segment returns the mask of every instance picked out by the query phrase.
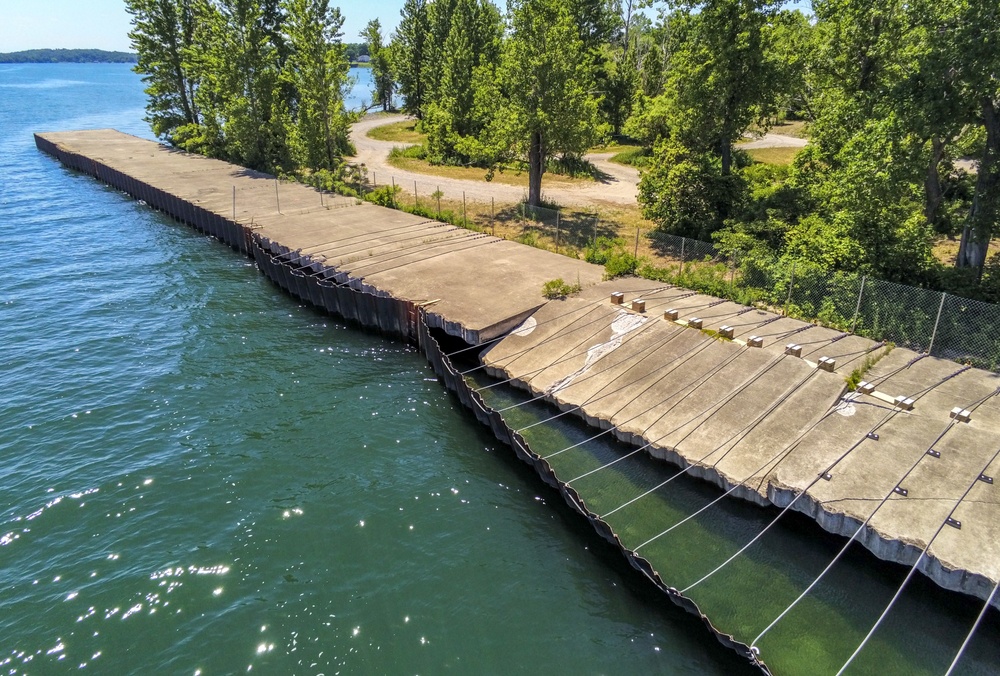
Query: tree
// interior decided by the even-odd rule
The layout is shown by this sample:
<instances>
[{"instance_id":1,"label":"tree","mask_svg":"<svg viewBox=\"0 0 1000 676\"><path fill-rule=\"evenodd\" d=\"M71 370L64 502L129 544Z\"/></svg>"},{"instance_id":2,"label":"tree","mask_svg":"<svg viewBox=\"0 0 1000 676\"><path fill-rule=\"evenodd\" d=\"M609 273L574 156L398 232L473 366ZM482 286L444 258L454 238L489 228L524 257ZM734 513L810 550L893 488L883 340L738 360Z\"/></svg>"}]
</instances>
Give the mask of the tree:
<instances>
[{"instance_id":1,"label":"tree","mask_svg":"<svg viewBox=\"0 0 1000 676\"><path fill-rule=\"evenodd\" d=\"M203 78L196 97L204 114L204 129L198 141L211 151L221 151L225 159L262 171L291 170L294 164L289 152L288 133L291 128L290 89L281 79L288 50L283 37L282 14L277 0L217 0L213 3L204 2L198 19L196 69Z\"/></svg>"},{"instance_id":2,"label":"tree","mask_svg":"<svg viewBox=\"0 0 1000 676\"><path fill-rule=\"evenodd\" d=\"M485 85L482 71L495 72L501 49L502 23L499 11L487 0L457 0L452 13L451 27L444 44L440 75L436 98L425 106L426 112L423 126L428 135L428 148L430 160L440 162L454 160L466 162L471 158L457 150L464 137L477 137L483 130L490 119L476 103L476 90Z\"/></svg>"},{"instance_id":3,"label":"tree","mask_svg":"<svg viewBox=\"0 0 1000 676\"><path fill-rule=\"evenodd\" d=\"M581 153L604 135L606 127L600 123L598 113L599 100L594 94L593 67L586 55L579 26L572 15L568 4L561 0L512 0L510 8L510 34L504 46L503 55L496 79L502 96L490 125L484 133L484 143L489 147L493 163L527 157L529 170L528 204L537 207L541 202L541 183L547 159L559 153Z\"/></svg>"},{"instance_id":4,"label":"tree","mask_svg":"<svg viewBox=\"0 0 1000 676\"><path fill-rule=\"evenodd\" d=\"M673 18L671 26L677 34L665 90L673 109L672 132L677 142L694 151L712 151L720 157L722 175L728 175L732 168L732 146L753 123L764 126L776 107L779 68L770 55L772 36L771 23L779 3L775 0L709 0L703 3L690 5Z\"/></svg>"},{"instance_id":5,"label":"tree","mask_svg":"<svg viewBox=\"0 0 1000 676\"><path fill-rule=\"evenodd\" d=\"M988 247L994 232L1000 227L1000 76L1000 7L990 0L945 0L929 7L935 30L931 33L935 51L940 52L949 72L953 74L956 89L967 103L971 112L968 122L982 128L985 141L979 161L973 201L963 232L956 266L973 269L979 278L986 262Z\"/></svg>"},{"instance_id":6,"label":"tree","mask_svg":"<svg viewBox=\"0 0 1000 676\"><path fill-rule=\"evenodd\" d=\"M384 44L381 26L378 19L372 19L361 33L361 37L365 40L371 59L370 63L374 82L373 97L373 105L381 105L384 112L388 112L392 107L393 90L395 85L392 73L392 62L390 49Z\"/></svg>"},{"instance_id":7,"label":"tree","mask_svg":"<svg viewBox=\"0 0 1000 676\"><path fill-rule=\"evenodd\" d=\"M331 8L328 0L285 0L284 7L287 14L285 28L291 53L286 65L286 76L295 85L296 149L301 156L299 163L313 169L333 169L340 164L340 157L351 151L343 102L344 90L347 86L349 66L340 32L344 20L338 8Z\"/></svg>"},{"instance_id":8,"label":"tree","mask_svg":"<svg viewBox=\"0 0 1000 676\"><path fill-rule=\"evenodd\" d=\"M403 109L408 113L420 119L422 115L422 108L425 102L425 46L428 30L428 13L426 0L405 0L401 13L401 19L393 38L393 43L395 47L393 69L395 77L399 84L399 91L404 97Z\"/></svg>"},{"instance_id":9,"label":"tree","mask_svg":"<svg viewBox=\"0 0 1000 676\"><path fill-rule=\"evenodd\" d=\"M138 54L138 63L133 70L143 75L149 102L147 106L148 120L155 136L171 140L175 131L180 127L199 124L200 118L194 99L198 83L185 53L192 45L195 27L194 0L126 0L126 9L132 17L132 29L129 34L132 45Z\"/></svg>"}]
</instances>

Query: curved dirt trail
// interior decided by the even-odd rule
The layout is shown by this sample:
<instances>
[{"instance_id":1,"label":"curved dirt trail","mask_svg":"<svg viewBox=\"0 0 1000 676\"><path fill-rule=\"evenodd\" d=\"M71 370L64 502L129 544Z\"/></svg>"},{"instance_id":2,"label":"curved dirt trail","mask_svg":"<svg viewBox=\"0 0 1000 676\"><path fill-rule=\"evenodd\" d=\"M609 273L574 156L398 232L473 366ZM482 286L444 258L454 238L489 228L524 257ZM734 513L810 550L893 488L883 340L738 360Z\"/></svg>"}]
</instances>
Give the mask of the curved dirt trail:
<instances>
[{"instance_id":1,"label":"curved dirt trail","mask_svg":"<svg viewBox=\"0 0 1000 676\"><path fill-rule=\"evenodd\" d=\"M357 150L355 161L366 166L369 173L380 184L390 183L390 176L405 190L412 190L414 180L422 194L429 194L437 187L449 197L459 195L464 191L468 199L486 203L492 198L502 203L513 203L524 199L526 188L481 180L472 180L438 176L399 169L388 164L388 154L394 146L404 146L408 144L375 140L367 136L368 131L376 127L405 120L407 116L395 115L367 118L351 126L351 139ZM635 169L609 162L610 152L587 156L603 174L601 180L570 186L553 184L543 177L542 190L545 198L565 206L612 206L635 205L638 173Z\"/></svg>"}]
</instances>

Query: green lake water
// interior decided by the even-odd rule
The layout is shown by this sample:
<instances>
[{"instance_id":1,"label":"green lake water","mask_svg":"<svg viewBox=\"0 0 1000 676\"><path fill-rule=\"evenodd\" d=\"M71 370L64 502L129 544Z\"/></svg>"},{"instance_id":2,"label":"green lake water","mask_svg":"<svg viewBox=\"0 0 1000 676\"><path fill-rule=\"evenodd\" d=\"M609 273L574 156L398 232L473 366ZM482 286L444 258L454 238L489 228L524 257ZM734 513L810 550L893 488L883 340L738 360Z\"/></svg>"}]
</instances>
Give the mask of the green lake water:
<instances>
[{"instance_id":1,"label":"green lake water","mask_svg":"<svg viewBox=\"0 0 1000 676\"><path fill-rule=\"evenodd\" d=\"M416 350L340 323L296 303L267 282L246 258L34 150L33 131L112 127L148 138L140 80L125 65L0 65L0 242L7 257L0 292L0 673L205 674L585 673L737 674L754 672L637 574L446 392ZM762 654L778 673L824 673L854 647L905 572L858 551L849 556L815 595L761 644ZM843 540L825 536L807 519L794 517L692 595L722 628L742 634L764 626L836 552ZM979 607L919 579L855 673L941 673ZM773 518L774 512L729 499L645 550L671 585L682 586L705 574ZM637 541L719 495L716 488L684 479L608 519L627 541ZM609 510L672 474L671 468L642 460L581 480L578 487L596 512ZM552 459L560 475L577 476L623 451L614 443L591 443ZM994 612L970 650L966 673L997 673L999 632ZM542 448L559 449L595 433L564 419L532 430L530 440ZM553 415L546 406L512 409L514 426ZM514 402L521 394L496 390L497 401Z\"/></svg>"}]
</instances>

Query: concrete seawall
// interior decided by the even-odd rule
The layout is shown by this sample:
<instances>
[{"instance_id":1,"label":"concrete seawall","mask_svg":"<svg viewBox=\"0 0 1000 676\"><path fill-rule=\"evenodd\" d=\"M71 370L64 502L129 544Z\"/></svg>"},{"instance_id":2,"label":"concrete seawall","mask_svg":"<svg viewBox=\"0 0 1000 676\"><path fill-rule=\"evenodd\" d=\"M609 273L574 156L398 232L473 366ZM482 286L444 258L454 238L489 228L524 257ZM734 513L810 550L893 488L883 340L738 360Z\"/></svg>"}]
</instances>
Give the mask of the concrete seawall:
<instances>
[{"instance_id":1,"label":"concrete seawall","mask_svg":"<svg viewBox=\"0 0 1000 676\"><path fill-rule=\"evenodd\" d=\"M977 476L992 477L1000 463L987 462L1000 447L999 376L875 343L868 340L644 280L602 281L601 267L399 212L316 191L224 163L179 152L114 131L36 134L39 149L217 238L256 261L263 274L298 298L362 325L417 343L450 390L609 540L622 550L629 562L681 606L701 617L722 642L766 670L747 645L715 628L691 600L665 584L651 564L628 547L606 522L586 508L585 497L569 486L456 373L431 329L486 348L483 357L491 372L670 462L743 498L807 513L827 530L849 536L865 523L857 539L881 558L912 565L950 512L961 527L940 530L919 569L943 587L986 598L1000 575L1000 499L992 485ZM541 294L542 283L559 276L585 288L577 297L547 303ZM847 393L844 377L862 366L873 389L865 394ZM611 291L624 292L624 305L611 304ZM950 417L955 408L972 412L969 419ZM723 325L733 329L732 338L719 339ZM750 336L762 338L762 347L750 347ZM663 318L665 310L677 310L677 320ZM968 501L959 499L972 480ZM646 307L630 304L640 296Z\"/></svg>"}]
</instances>

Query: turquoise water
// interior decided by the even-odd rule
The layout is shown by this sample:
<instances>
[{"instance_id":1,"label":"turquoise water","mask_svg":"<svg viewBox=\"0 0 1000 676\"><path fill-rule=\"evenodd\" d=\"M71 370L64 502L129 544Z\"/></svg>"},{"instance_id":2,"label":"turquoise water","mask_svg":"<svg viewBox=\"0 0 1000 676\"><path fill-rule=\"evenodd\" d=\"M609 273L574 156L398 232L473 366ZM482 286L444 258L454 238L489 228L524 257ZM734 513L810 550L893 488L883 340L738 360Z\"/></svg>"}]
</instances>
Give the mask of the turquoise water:
<instances>
[{"instance_id":1,"label":"turquoise water","mask_svg":"<svg viewBox=\"0 0 1000 676\"><path fill-rule=\"evenodd\" d=\"M126 67L102 65L0 66L0 245L6 256L0 291L0 667L3 673L385 673L742 673L744 665L715 642L697 621L665 602L464 411L411 348L350 328L295 303L265 281L249 260L37 152L32 131L109 127L148 137L140 81Z\"/></svg>"}]
</instances>

